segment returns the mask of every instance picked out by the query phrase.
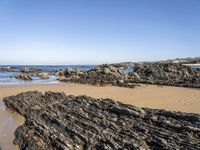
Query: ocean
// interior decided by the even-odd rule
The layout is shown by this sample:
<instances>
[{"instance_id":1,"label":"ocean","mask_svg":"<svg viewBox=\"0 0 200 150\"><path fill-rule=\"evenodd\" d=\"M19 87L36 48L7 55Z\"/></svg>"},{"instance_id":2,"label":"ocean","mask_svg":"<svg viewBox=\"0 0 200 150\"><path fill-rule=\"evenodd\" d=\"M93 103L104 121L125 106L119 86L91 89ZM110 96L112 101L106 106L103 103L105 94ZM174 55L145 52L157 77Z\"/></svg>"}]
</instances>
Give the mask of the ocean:
<instances>
[{"instance_id":1,"label":"ocean","mask_svg":"<svg viewBox=\"0 0 200 150\"><path fill-rule=\"evenodd\" d=\"M58 78L54 75L50 75L49 78L50 79L42 79L38 77L33 77L33 80L31 81L27 81L19 80L15 78L16 75L23 74L19 72L0 72L0 86L17 85L21 85L36 84L40 84L40 83L44 84L48 84L59 83L58 79L57 81L56 79ZM93 65L65 65L55 66L37 65L0 65L0 68L10 68L15 69L32 68L36 68L41 70L41 72L45 72L56 71L60 69L65 70L63 69L70 68L79 68L81 70L89 70L96 67Z\"/></svg>"}]
</instances>

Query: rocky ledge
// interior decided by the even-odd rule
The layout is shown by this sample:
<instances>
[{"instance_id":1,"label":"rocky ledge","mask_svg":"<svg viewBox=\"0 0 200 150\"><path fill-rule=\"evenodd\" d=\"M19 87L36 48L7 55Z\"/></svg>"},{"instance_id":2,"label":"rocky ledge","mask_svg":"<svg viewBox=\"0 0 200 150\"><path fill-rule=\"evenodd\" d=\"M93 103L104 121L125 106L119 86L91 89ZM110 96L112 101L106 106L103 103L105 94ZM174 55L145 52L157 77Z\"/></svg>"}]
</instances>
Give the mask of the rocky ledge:
<instances>
[{"instance_id":1,"label":"rocky ledge","mask_svg":"<svg viewBox=\"0 0 200 150\"><path fill-rule=\"evenodd\" d=\"M173 63L151 63L147 64L141 65L135 67L134 73L137 73L140 78L140 83L156 84L163 85L169 85L176 86L189 87L200 88L200 72L195 69L192 69L191 67ZM130 76L133 73L129 73Z\"/></svg>"},{"instance_id":2,"label":"rocky ledge","mask_svg":"<svg viewBox=\"0 0 200 150\"><path fill-rule=\"evenodd\" d=\"M26 68L26 67L21 69L12 67L0 67L0 72L14 72L29 73L40 72L41 70L41 69L30 67L32 68Z\"/></svg>"},{"instance_id":3,"label":"rocky ledge","mask_svg":"<svg viewBox=\"0 0 200 150\"><path fill-rule=\"evenodd\" d=\"M16 129L14 143L19 145L20 149L34 150L51 149L57 150L72 149L136 149L140 150L153 149L166 149L175 150L182 149L195 150L200 149L200 115L177 112L172 112L168 111L143 108L143 109L130 105L125 104L109 99L96 99L85 96L67 96L63 93L59 93L47 92L43 94L37 91L22 93L16 96L4 98L4 102L7 107L23 115L26 120L24 124Z\"/></svg>"},{"instance_id":4,"label":"rocky ledge","mask_svg":"<svg viewBox=\"0 0 200 150\"><path fill-rule=\"evenodd\" d=\"M32 80L32 76L24 74L19 75L15 76L16 79L25 80Z\"/></svg>"},{"instance_id":5,"label":"rocky ledge","mask_svg":"<svg viewBox=\"0 0 200 150\"><path fill-rule=\"evenodd\" d=\"M102 66L97 66L96 68L86 71L82 71L78 69L74 69L68 68L64 71L58 71L57 74L59 76L58 80L67 82L71 82L85 84L98 85L102 86L109 85L115 86L126 87L132 88L136 86L136 84L130 81L128 77L128 74L123 72L118 68L115 67L111 65L100 65Z\"/></svg>"},{"instance_id":6,"label":"rocky ledge","mask_svg":"<svg viewBox=\"0 0 200 150\"><path fill-rule=\"evenodd\" d=\"M200 71L199 71L188 66L185 66L181 64L169 63L146 63L142 64L136 64L132 72L124 72L119 68L115 67L111 65L105 65L97 66L96 68L86 71L82 71L78 69L67 69L64 71L60 70L57 72L58 80L67 82L71 82L87 84L98 85L102 86L107 85L108 85L133 88L138 85L138 83L152 84L161 85L167 85L174 86L189 87L200 88Z\"/></svg>"}]
</instances>

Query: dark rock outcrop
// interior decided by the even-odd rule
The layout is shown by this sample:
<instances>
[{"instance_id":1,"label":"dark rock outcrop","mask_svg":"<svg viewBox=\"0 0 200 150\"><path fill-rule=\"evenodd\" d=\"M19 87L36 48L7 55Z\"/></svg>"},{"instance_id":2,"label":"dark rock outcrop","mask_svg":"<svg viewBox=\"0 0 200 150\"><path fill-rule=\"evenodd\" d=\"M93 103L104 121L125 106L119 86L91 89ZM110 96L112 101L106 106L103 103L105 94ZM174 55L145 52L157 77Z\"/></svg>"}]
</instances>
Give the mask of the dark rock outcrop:
<instances>
[{"instance_id":1,"label":"dark rock outcrop","mask_svg":"<svg viewBox=\"0 0 200 150\"><path fill-rule=\"evenodd\" d=\"M30 75L22 74L20 75L15 76L16 79L25 80L32 80L32 77Z\"/></svg>"},{"instance_id":2,"label":"dark rock outcrop","mask_svg":"<svg viewBox=\"0 0 200 150\"><path fill-rule=\"evenodd\" d=\"M19 70L9 67L0 67L0 72L19 72Z\"/></svg>"},{"instance_id":3,"label":"dark rock outcrop","mask_svg":"<svg viewBox=\"0 0 200 150\"><path fill-rule=\"evenodd\" d=\"M128 87L132 88L135 87L136 84L129 82L128 75L127 73L123 73L119 68L114 67L110 65L103 65L99 66L94 69L93 69L86 71L82 71L78 69L69 69L69 68L64 71L64 77L59 76L59 78L58 79L62 81L69 82L80 83L85 84L98 85L102 86L107 85L117 86L124 87Z\"/></svg>"},{"instance_id":4,"label":"dark rock outcrop","mask_svg":"<svg viewBox=\"0 0 200 150\"><path fill-rule=\"evenodd\" d=\"M142 83L154 84L165 85L181 86L186 87L195 87L199 88L200 86L200 75L198 71L188 66L180 65L182 64L168 63L148 63L150 64L139 65L141 66L136 66L134 72L138 74L140 78L139 82ZM131 74L130 72L129 75Z\"/></svg>"},{"instance_id":5,"label":"dark rock outcrop","mask_svg":"<svg viewBox=\"0 0 200 150\"><path fill-rule=\"evenodd\" d=\"M20 72L25 73L32 73L41 71L41 69L35 68L24 68L20 70Z\"/></svg>"},{"instance_id":6,"label":"dark rock outcrop","mask_svg":"<svg viewBox=\"0 0 200 150\"><path fill-rule=\"evenodd\" d=\"M64 71L59 71L57 72L58 78L58 80L68 82L70 82L88 84L104 86L105 85L109 85L116 86L133 88L140 83L150 84L175 86L188 87L200 88L200 72L196 69L191 68L191 67L180 64L172 63L146 63L142 64L137 64L134 68L132 72L124 72L119 68L115 67L111 65L105 65L97 66L96 68L86 71L82 71L78 69L69 69L69 68Z\"/></svg>"},{"instance_id":7,"label":"dark rock outcrop","mask_svg":"<svg viewBox=\"0 0 200 150\"><path fill-rule=\"evenodd\" d=\"M31 73L40 72L41 70L42 69L34 68L25 68L21 69L12 67L0 67L0 72L18 72L27 73Z\"/></svg>"},{"instance_id":8,"label":"dark rock outcrop","mask_svg":"<svg viewBox=\"0 0 200 150\"><path fill-rule=\"evenodd\" d=\"M200 149L200 115L177 112L173 112L162 110L147 109L147 108L142 109L131 105L128 105L108 99L95 99L85 96L66 96L65 94L61 93L46 92L44 95L38 91L30 92L22 93L16 96L4 98L4 102L7 107L23 115L27 121L15 131L15 136L14 143L19 145L20 149L35 150L52 149L56 150L69 149L136 149L140 150L149 149L171 149L176 150L180 149L189 150L196 150Z\"/></svg>"}]
</instances>

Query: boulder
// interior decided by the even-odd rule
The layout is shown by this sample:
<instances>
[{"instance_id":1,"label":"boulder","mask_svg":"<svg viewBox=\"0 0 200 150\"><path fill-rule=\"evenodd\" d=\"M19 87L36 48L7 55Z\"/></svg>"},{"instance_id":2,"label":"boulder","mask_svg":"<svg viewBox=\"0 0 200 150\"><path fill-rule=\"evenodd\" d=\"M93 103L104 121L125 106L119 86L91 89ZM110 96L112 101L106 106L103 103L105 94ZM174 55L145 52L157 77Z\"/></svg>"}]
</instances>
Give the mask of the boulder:
<instances>
[{"instance_id":1,"label":"boulder","mask_svg":"<svg viewBox=\"0 0 200 150\"><path fill-rule=\"evenodd\" d=\"M62 70L57 70L56 72L56 76L64 76L64 71Z\"/></svg>"},{"instance_id":2,"label":"boulder","mask_svg":"<svg viewBox=\"0 0 200 150\"><path fill-rule=\"evenodd\" d=\"M67 80L65 76L59 76L58 75L57 80L62 81L66 81Z\"/></svg>"},{"instance_id":3,"label":"boulder","mask_svg":"<svg viewBox=\"0 0 200 150\"><path fill-rule=\"evenodd\" d=\"M41 72L43 73L39 73L39 77L43 79L49 79L49 74L46 72Z\"/></svg>"}]
</instances>

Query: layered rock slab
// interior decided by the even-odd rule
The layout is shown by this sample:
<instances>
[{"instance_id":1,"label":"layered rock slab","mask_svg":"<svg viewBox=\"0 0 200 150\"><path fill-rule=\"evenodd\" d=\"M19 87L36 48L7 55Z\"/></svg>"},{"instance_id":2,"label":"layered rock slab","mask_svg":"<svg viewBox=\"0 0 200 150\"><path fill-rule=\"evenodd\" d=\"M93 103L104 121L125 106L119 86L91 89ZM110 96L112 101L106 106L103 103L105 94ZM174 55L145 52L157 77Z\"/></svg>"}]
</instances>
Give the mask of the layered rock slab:
<instances>
[{"instance_id":1,"label":"layered rock slab","mask_svg":"<svg viewBox=\"0 0 200 150\"><path fill-rule=\"evenodd\" d=\"M18 95L4 98L4 102L7 107L23 115L27 121L15 131L15 136L14 143L19 145L20 149L36 150L47 149L98 149L139 149L137 150L147 149L200 149L200 114L191 114L178 112L174 112L144 108L143 109L130 105L125 104L109 99L96 99L85 96L80 96L76 97L71 95L67 96L63 93L59 93L47 92L43 94L37 91L18 94Z\"/></svg>"},{"instance_id":2,"label":"layered rock slab","mask_svg":"<svg viewBox=\"0 0 200 150\"><path fill-rule=\"evenodd\" d=\"M57 73L59 76L58 80L68 82L78 83L85 84L98 85L102 86L109 85L122 87L126 87L133 88L137 85L134 83L129 81L128 74L121 71L120 69L110 65L106 64L105 65L97 66L96 68L86 71L82 71L78 69L71 69L69 68L64 71L63 72L59 71Z\"/></svg>"},{"instance_id":3,"label":"layered rock slab","mask_svg":"<svg viewBox=\"0 0 200 150\"><path fill-rule=\"evenodd\" d=\"M140 65L136 66L134 72L138 74L140 78L140 83L156 84L163 85L179 86L184 87L189 87L200 88L200 74L197 70L190 67L179 64L171 63L149 63L142 65ZM131 75L131 73L128 74Z\"/></svg>"}]
</instances>

